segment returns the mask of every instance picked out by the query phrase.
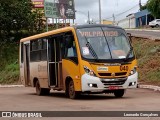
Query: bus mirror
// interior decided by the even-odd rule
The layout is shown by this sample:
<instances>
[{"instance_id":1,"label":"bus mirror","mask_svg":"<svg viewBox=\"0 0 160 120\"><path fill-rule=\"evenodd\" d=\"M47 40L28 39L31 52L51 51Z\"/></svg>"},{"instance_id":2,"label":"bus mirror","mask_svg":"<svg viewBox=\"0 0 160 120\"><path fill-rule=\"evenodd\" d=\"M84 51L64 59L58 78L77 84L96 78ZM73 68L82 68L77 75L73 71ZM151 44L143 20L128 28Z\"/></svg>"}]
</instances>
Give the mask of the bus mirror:
<instances>
[{"instance_id":1,"label":"bus mirror","mask_svg":"<svg viewBox=\"0 0 160 120\"><path fill-rule=\"evenodd\" d=\"M132 44L132 38L131 40L132 36L131 33L127 33L127 35L128 37Z\"/></svg>"}]
</instances>

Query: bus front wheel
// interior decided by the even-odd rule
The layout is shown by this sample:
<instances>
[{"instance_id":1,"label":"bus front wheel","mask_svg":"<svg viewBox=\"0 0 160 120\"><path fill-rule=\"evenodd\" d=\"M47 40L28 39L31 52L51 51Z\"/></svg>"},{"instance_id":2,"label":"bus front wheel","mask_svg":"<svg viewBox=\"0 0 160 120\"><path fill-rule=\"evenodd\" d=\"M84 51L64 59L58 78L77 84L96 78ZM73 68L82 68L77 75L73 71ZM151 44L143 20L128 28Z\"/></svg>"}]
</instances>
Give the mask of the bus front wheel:
<instances>
[{"instance_id":1,"label":"bus front wheel","mask_svg":"<svg viewBox=\"0 0 160 120\"><path fill-rule=\"evenodd\" d=\"M121 90L116 90L114 93L115 97L119 98L123 97L123 96L125 92L125 90L123 89Z\"/></svg>"},{"instance_id":2,"label":"bus front wheel","mask_svg":"<svg viewBox=\"0 0 160 120\"><path fill-rule=\"evenodd\" d=\"M40 96L43 95L49 95L50 91L50 89L45 88L41 88L38 80L36 82L35 88L36 86L36 94Z\"/></svg>"},{"instance_id":3,"label":"bus front wheel","mask_svg":"<svg viewBox=\"0 0 160 120\"><path fill-rule=\"evenodd\" d=\"M71 79L67 85L67 88L66 93L67 91L67 96L72 99L76 99L79 95L79 93L75 91L73 79L72 81Z\"/></svg>"}]
</instances>

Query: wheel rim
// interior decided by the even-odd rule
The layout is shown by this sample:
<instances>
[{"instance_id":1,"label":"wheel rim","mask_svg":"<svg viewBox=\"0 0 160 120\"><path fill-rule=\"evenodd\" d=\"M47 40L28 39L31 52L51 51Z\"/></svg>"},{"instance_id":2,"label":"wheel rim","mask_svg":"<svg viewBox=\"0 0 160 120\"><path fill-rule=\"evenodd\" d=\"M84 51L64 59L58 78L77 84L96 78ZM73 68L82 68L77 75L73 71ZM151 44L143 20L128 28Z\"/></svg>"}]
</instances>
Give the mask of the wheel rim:
<instances>
[{"instance_id":1,"label":"wheel rim","mask_svg":"<svg viewBox=\"0 0 160 120\"><path fill-rule=\"evenodd\" d=\"M69 96L72 97L74 96L74 91L75 93L74 89L74 85L72 80L69 85Z\"/></svg>"}]
</instances>

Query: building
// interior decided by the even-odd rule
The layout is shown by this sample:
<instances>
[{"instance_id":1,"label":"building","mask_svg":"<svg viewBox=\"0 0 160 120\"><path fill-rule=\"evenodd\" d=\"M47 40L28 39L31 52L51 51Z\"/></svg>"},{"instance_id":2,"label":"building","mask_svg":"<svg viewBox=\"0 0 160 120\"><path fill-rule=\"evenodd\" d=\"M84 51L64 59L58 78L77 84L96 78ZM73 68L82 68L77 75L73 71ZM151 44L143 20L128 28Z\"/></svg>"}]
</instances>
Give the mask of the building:
<instances>
[{"instance_id":1,"label":"building","mask_svg":"<svg viewBox=\"0 0 160 120\"><path fill-rule=\"evenodd\" d=\"M126 18L119 21L118 22L118 26L119 26L123 28L136 28L144 26L147 26L148 25L150 21L154 20L154 18L146 8L145 10L143 10L139 12L131 14L130 13L127 17L126 15Z\"/></svg>"},{"instance_id":2,"label":"building","mask_svg":"<svg viewBox=\"0 0 160 120\"><path fill-rule=\"evenodd\" d=\"M136 23L135 14L128 14L130 15L126 16L126 18L119 21L118 22L118 26L122 27L123 28L136 28L136 24L134 23Z\"/></svg>"},{"instance_id":3,"label":"building","mask_svg":"<svg viewBox=\"0 0 160 120\"><path fill-rule=\"evenodd\" d=\"M102 24L109 25L113 25L113 21L105 20L104 20L100 23Z\"/></svg>"}]
</instances>

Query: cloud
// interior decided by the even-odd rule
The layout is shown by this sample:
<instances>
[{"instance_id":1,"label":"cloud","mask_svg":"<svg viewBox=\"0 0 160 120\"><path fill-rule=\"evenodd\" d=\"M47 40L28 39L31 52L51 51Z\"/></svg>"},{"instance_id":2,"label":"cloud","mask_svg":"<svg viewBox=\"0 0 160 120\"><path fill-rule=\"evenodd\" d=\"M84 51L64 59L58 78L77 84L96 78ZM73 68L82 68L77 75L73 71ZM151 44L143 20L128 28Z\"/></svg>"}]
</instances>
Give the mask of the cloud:
<instances>
[{"instance_id":1,"label":"cloud","mask_svg":"<svg viewBox=\"0 0 160 120\"><path fill-rule=\"evenodd\" d=\"M106 19L113 16L111 15L115 14L116 21L117 20L119 20L125 18L128 14L138 12L139 8L138 3L139 5L139 0L101 0L102 19ZM98 5L99 0L75 0L75 9L77 10L76 15L76 22L79 23L85 23L85 20L87 20L88 12L89 10L90 16L94 21L98 21L99 19L99 3ZM147 0L142 0L142 3L146 3ZM126 11L129 10L129 11L124 13L122 12ZM114 18L110 18L111 21ZM124 14L119 14L122 13ZM119 16L116 16L117 15Z\"/></svg>"}]
</instances>

